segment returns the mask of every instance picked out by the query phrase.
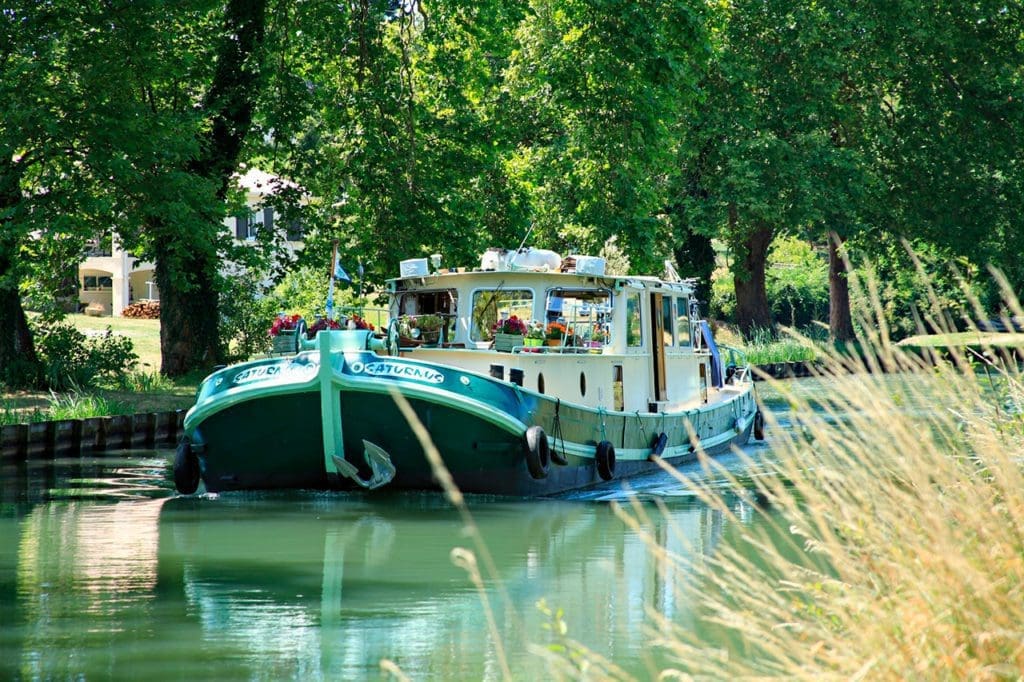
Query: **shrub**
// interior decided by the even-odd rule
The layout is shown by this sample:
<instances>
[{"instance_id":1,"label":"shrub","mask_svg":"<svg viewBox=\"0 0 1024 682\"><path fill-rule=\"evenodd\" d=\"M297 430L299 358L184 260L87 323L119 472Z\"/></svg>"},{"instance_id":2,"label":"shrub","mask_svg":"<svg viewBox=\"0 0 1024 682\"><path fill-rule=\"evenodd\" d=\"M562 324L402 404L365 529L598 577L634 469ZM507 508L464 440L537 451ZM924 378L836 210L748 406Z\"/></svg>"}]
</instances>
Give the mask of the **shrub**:
<instances>
[{"instance_id":1,"label":"shrub","mask_svg":"<svg viewBox=\"0 0 1024 682\"><path fill-rule=\"evenodd\" d=\"M41 323L34 328L36 349L43 367L45 385L54 390L85 389L97 386L99 382L106 381L116 383L128 372L133 370L139 362L131 339L125 336L117 335L109 328L100 336L88 336L67 323Z\"/></svg>"},{"instance_id":2,"label":"shrub","mask_svg":"<svg viewBox=\"0 0 1024 682\"><path fill-rule=\"evenodd\" d=\"M231 287L220 295L220 311L221 317L220 332L224 345L224 357L230 362L245 360L254 355L268 352L272 344L267 331L277 311L277 303L267 295L260 282L252 275L244 275L234 279Z\"/></svg>"}]
</instances>

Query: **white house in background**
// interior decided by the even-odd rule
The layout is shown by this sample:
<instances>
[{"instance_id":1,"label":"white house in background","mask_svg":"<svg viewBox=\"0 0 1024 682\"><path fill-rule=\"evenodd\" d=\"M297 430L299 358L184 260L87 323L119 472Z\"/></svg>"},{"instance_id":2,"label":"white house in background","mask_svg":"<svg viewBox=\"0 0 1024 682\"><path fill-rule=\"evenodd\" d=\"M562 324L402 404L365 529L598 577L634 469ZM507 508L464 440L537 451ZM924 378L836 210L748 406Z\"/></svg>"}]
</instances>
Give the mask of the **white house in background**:
<instances>
[{"instance_id":1,"label":"white house in background","mask_svg":"<svg viewBox=\"0 0 1024 682\"><path fill-rule=\"evenodd\" d=\"M98 314L120 316L125 308L137 301L159 300L159 291L156 285L154 263L140 260L121 248L117 237L109 234L94 240L78 270L80 310L90 309ZM245 191L248 213L225 218L224 226L238 242L253 241L258 231L269 229L281 230L285 237L287 249L294 251L302 248L302 230L299 224L279 225L278 217L273 208L262 205L265 197L272 195L289 181L256 169L250 169L236 178L239 187Z\"/></svg>"}]
</instances>

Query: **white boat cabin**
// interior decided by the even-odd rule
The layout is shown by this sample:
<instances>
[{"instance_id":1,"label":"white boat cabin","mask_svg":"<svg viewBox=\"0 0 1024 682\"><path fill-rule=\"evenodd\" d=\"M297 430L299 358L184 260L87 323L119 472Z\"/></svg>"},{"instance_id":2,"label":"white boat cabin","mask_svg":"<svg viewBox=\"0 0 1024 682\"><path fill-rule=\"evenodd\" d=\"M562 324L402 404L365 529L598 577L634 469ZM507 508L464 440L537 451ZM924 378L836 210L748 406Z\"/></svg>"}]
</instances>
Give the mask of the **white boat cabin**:
<instances>
[{"instance_id":1,"label":"white boat cabin","mask_svg":"<svg viewBox=\"0 0 1024 682\"><path fill-rule=\"evenodd\" d=\"M442 269L436 257L432 269L425 258L402 262L403 276L389 281L391 317L399 320L401 354L408 358L452 365L505 379L537 392L582 405L613 411L660 413L694 409L719 400L732 390L733 381L723 381L724 367L705 324L699 319L692 281L667 281L652 277L605 275L603 260L580 256L533 266L490 256L488 251L478 269ZM497 335L495 326L514 318L552 338L543 340Z\"/></svg>"}]
</instances>

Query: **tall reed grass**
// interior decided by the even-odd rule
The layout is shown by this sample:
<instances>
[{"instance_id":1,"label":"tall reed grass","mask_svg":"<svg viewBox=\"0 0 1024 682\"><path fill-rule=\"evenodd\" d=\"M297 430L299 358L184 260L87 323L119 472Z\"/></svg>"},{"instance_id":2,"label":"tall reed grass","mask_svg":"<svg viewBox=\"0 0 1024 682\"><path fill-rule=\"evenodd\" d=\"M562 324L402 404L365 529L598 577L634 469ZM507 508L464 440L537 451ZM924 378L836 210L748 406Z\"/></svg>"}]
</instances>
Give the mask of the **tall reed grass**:
<instances>
[{"instance_id":1,"label":"tall reed grass","mask_svg":"<svg viewBox=\"0 0 1024 682\"><path fill-rule=\"evenodd\" d=\"M713 554L668 552L659 538L648 536L650 505L613 503L620 518L645 539L660 568L677 577L671 588L691 605L696 622L681 623L656 610L649 610L651 646L660 649L672 663L651 674L659 679L980 679L1020 679L1024 670L1024 385L1019 356L1012 349L952 350L942 356L907 352L892 345L878 310L871 324L863 324L858 353L826 351L818 374L833 386L829 394L804 397L785 381L772 384L790 403L792 427L782 430L772 412L766 412L773 457L749 462L743 482L713 460L701 457L708 475L695 479L664 468L742 531L746 546L720 544ZM552 644L531 646L553 679L624 680L631 674L568 636L566 621L574 618L541 602L538 606L548 619ZM453 550L453 561L464 567L481 593L493 639L502 641L471 549ZM437 478L472 530L472 518L435 450L428 449ZM746 495L765 522L749 526L736 515L736 494ZM515 679L502 649L497 648L501 678ZM1008 312L1021 316L1021 306L1003 283ZM424 443L430 439L410 409L405 411ZM951 326L937 314L921 321L936 329ZM383 661L383 671L404 680L395 662ZM470 531L477 552L487 559L483 538Z\"/></svg>"},{"instance_id":2,"label":"tall reed grass","mask_svg":"<svg viewBox=\"0 0 1024 682\"><path fill-rule=\"evenodd\" d=\"M790 399L794 429L780 431L771 413L766 414L774 457L770 463L749 464L755 469L764 533L748 529L745 548L725 548L710 557L662 557L693 578L675 587L698 608L700 627L684 626L651 612L655 642L676 662L662 678L895 679L1020 679L1024 670L1024 392L1018 357L1004 349L988 349L983 353L953 350L943 357L908 354L892 346L879 314L860 342L868 352L857 356L831 354L821 372L834 388L829 394L806 399L777 381L776 388ZM739 525L734 506L719 488L679 476L679 481ZM644 507L617 509L626 522L642 532ZM1020 303L1005 289L1008 310L1021 315ZM945 325L937 315L926 322L935 329ZM729 476L707 460L707 471Z\"/></svg>"}]
</instances>

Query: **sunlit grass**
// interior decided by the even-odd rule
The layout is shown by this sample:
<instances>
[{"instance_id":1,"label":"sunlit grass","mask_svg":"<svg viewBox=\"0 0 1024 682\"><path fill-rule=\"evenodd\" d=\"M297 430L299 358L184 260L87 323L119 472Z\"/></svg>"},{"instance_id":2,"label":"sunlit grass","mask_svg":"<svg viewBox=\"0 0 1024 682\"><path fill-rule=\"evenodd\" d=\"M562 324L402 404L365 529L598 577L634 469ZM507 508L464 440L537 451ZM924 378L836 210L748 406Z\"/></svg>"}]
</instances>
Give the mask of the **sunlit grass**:
<instances>
[{"instance_id":1,"label":"sunlit grass","mask_svg":"<svg viewBox=\"0 0 1024 682\"><path fill-rule=\"evenodd\" d=\"M59 394L51 392L44 407L36 406L29 408L20 407L18 403L8 400L0 401L0 426L15 424L35 423L47 421L70 420L132 413L136 411L133 406L126 402L108 398L102 395L89 393L68 392Z\"/></svg>"},{"instance_id":2,"label":"sunlit grass","mask_svg":"<svg viewBox=\"0 0 1024 682\"><path fill-rule=\"evenodd\" d=\"M85 393L65 393L63 394L52 394L46 414L48 420L66 420L125 414L130 414L135 411L132 406L127 403L106 398L100 395Z\"/></svg>"}]
</instances>

